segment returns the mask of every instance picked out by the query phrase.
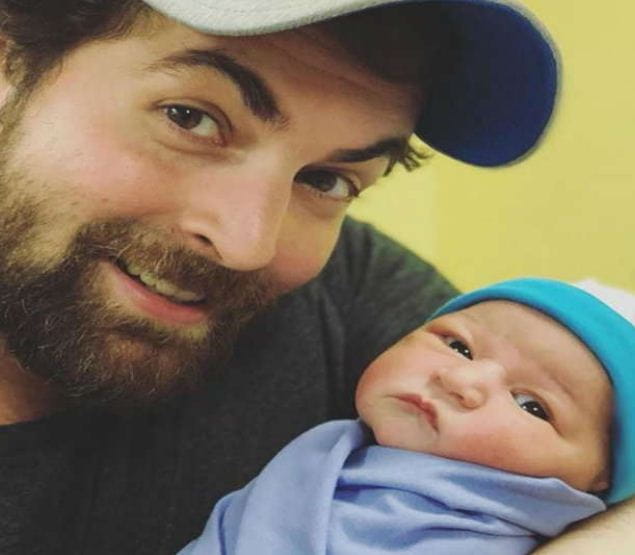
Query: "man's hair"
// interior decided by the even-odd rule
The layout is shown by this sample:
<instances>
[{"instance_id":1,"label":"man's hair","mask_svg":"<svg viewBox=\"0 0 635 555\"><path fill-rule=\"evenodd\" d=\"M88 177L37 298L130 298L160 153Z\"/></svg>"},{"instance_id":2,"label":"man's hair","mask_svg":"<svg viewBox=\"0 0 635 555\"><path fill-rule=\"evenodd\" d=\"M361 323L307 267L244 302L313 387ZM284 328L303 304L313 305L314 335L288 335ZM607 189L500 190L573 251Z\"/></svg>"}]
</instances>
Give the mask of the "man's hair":
<instances>
[{"instance_id":1,"label":"man's hair","mask_svg":"<svg viewBox=\"0 0 635 555\"><path fill-rule=\"evenodd\" d=\"M458 40L440 5L432 3L428 4L405 4L397 9L393 6L384 6L325 21L316 25L324 32L335 40L357 64L386 81L411 86L425 95L436 80L451 72L456 59ZM431 154L408 145L396 161L409 170L417 168ZM391 165L386 173L391 172Z\"/></svg>"},{"instance_id":2,"label":"man's hair","mask_svg":"<svg viewBox=\"0 0 635 555\"><path fill-rule=\"evenodd\" d=\"M0 0L0 33L5 42L4 49L3 72L21 92L30 93L48 72L57 66L66 54L84 43L100 39L116 38L124 36L132 30L142 13L149 13L150 9L140 0Z\"/></svg>"},{"instance_id":3,"label":"man's hair","mask_svg":"<svg viewBox=\"0 0 635 555\"><path fill-rule=\"evenodd\" d=\"M92 41L124 37L132 31L143 16L153 12L142 0L0 0L0 33L5 42L2 72L15 86L23 100L33 91L44 77L61 62L65 55L81 45ZM452 35L439 10L434 6L405 5L397 9L384 7L368 10L320 23L321 29L338 43L356 63L387 81L427 89L441 71L446 70L450 64ZM417 167L426 154L410 147L399 158L398 162L410 169Z\"/></svg>"},{"instance_id":4,"label":"man's hair","mask_svg":"<svg viewBox=\"0 0 635 555\"><path fill-rule=\"evenodd\" d=\"M318 23L316 26L335 39L348 54L363 67L386 81L425 88L451 66L456 44L456 37L442 7L436 4L406 4L398 7L386 6L370 9Z\"/></svg>"}]
</instances>

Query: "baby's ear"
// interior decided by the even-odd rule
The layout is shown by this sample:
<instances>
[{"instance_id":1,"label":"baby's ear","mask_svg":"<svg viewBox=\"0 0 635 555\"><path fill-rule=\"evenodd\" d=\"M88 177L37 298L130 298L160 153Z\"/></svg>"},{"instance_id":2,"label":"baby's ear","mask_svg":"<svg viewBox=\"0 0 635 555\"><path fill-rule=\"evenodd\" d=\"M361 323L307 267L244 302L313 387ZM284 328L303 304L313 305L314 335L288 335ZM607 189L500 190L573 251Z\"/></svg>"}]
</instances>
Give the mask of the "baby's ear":
<instances>
[{"instance_id":1,"label":"baby's ear","mask_svg":"<svg viewBox=\"0 0 635 555\"><path fill-rule=\"evenodd\" d=\"M596 476L589 489L590 492L596 493L604 491L610 487L610 483L608 475L609 474L608 469L605 469Z\"/></svg>"}]
</instances>

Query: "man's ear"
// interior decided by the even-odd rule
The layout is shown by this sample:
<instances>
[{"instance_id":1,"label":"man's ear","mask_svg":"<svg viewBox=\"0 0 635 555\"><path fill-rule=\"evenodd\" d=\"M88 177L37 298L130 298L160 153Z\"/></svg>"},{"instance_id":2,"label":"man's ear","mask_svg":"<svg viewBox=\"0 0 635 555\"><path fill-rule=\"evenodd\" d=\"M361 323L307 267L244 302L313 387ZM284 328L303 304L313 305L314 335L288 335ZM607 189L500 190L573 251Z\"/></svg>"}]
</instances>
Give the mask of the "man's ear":
<instances>
[{"instance_id":1,"label":"man's ear","mask_svg":"<svg viewBox=\"0 0 635 555\"><path fill-rule=\"evenodd\" d=\"M0 106L4 104L11 94L14 88L8 75L7 60L11 46L11 42L4 36L0 34Z\"/></svg>"}]
</instances>

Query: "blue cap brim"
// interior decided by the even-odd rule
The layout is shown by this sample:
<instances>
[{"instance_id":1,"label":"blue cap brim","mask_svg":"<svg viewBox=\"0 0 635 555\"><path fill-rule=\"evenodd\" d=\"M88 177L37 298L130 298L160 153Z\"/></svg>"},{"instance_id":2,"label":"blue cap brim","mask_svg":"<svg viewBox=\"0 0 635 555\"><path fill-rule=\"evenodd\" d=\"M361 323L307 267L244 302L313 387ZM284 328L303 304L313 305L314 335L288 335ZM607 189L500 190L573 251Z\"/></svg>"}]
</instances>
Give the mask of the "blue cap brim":
<instances>
[{"instance_id":1,"label":"blue cap brim","mask_svg":"<svg viewBox=\"0 0 635 555\"><path fill-rule=\"evenodd\" d=\"M458 47L456 66L451 73L443 74L430 91L415 133L432 147L452 157L474 165L490 167L513 163L528 155L538 144L552 117L559 91L559 58L553 42L546 32L534 18L516 6L498 2L474 0L447 0L441 4L457 37Z\"/></svg>"},{"instance_id":2,"label":"blue cap brim","mask_svg":"<svg viewBox=\"0 0 635 555\"><path fill-rule=\"evenodd\" d=\"M488 300L508 300L529 306L544 313L566 327L584 343L600 362L606 371L613 385L614 413L611 432L612 464L610 489L602 495L605 502L613 504L635 495L635 326L597 298L579 288L559 281L540 278L523 278L502 282L453 298L433 314L433 318Z\"/></svg>"}]
</instances>

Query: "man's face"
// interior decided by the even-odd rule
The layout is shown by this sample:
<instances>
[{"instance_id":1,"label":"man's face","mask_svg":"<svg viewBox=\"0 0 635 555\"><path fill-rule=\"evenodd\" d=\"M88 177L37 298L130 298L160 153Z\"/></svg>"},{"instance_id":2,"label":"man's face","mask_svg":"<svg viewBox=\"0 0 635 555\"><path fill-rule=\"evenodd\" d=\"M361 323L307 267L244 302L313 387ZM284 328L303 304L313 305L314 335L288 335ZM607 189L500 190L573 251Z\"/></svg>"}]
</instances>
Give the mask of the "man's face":
<instances>
[{"instance_id":1,"label":"man's face","mask_svg":"<svg viewBox=\"0 0 635 555\"><path fill-rule=\"evenodd\" d=\"M66 387L70 395L96 400L159 397L184 383L223 352L243 322L272 297L305 283L321 270L333 248L348 203L360 191L372 184L386 169L389 158L411 132L417 105L415 95L408 88L389 85L354 67L313 30L252 38L212 38L158 17L152 29L115 41L89 43L70 53L62 65L43 82L19 111L10 101L15 91L4 83L5 121L17 120L17 125L3 128L0 168L0 301L3 306L2 331L18 361L40 375Z\"/></svg>"},{"instance_id":2,"label":"man's face","mask_svg":"<svg viewBox=\"0 0 635 555\"><path fill-rule=\"evenodd\" d=\"M377 443L481 464L531 476L555 476L582 490L597 491L607 488L608 447L612 400L610 383L600 364L576 337L553 320L525 306L501 301L493 301L479 304L434 320L407 336L376 359L364 373L358 386L356 402L360 416L373 429Z\"/></svg>"}]
</instances>

